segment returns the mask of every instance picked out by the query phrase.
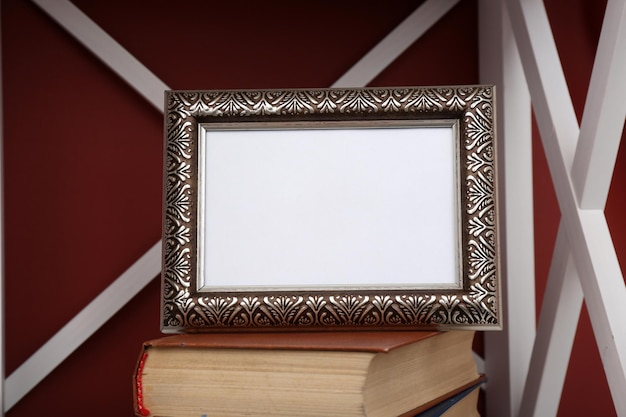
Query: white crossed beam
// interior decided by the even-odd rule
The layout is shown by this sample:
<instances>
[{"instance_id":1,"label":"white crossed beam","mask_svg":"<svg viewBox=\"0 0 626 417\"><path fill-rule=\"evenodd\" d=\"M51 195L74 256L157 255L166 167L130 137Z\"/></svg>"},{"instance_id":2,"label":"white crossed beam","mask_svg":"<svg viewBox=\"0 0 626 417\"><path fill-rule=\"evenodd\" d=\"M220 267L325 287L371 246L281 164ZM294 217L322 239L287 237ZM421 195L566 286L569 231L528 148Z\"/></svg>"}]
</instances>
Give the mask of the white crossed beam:
<instances>
[{"instance_id":1,"label":"white crossed beam","mask_svg":"<svg viewBox=\"0 0 626 417\"><path fill-rule=\"evenodd\" d=\"M580 129L577 122L544 6L541 0L508 0L509 13L520 53L562 216L528 377L519 416L555 416L584 296L614 403L619 416L626 417L626 292L626 288L604 214L605 205L626 115L626 0L609 0L595 61Z\"/></svg>"},{"instance_id":2,"label":"white crossed beam","mask_svg":"<svg viewBox=\"0 0 626 417\"><path fill-rule=\"evenodd\" d=\"M60 330L7 378L4 382L4 410L8 411L12 407L131 299L161 271L161 242L158 242ZM71 34L129 84L151 104L163 112L163 92L169 88L142 64L68 0L31 0ZM428 0L417 9L335 83L332 87L356 87L365 86L453 7L460 0Z\"/></svg>"}]
</instances>

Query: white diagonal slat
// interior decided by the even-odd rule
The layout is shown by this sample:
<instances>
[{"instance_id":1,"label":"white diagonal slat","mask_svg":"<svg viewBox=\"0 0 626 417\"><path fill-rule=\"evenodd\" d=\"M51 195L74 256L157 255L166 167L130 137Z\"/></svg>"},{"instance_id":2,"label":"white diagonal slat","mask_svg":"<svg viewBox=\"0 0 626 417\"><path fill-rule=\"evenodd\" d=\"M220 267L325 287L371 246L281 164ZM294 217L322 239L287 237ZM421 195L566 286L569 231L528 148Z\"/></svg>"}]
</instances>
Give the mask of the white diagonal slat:
<instances>
[{"instance_id":1,"label":"white diagonal slat","mask_svg":"<svg viewBox=\"0 0 626 417\"><path fill-rule=\"evenodd\" d=\"M79 346L150 282L160 272L161 246L160 241L150 249L115 281L96 297L93 301L71 320L5 380L4 410L7 411Z\"/></svg>"},{"instance_id":2,"label":"white diagonal slat","mask_svg":"<svg viewBox=\"0 0 626 417\"><path fill-rule=\"evenodd\" d=\"M571 116L571 101L565 84L546 13L542 3L536 0L523 1L511 0L508 3L517 41L523 56L524 68L530 83L531 94L535 107L540 130L568 237L569 243L587 303L597 343L600 350L605 371L616 408L621 415L626 415L626 400L623 395L626 390L626 334L623 330L626 326L626 290L608 228L602 210L584 210L579 207L570 173L578 136L577 124ZM593 156L593 145L586 153ZM605 62L596 63L594 70ZM620 118L623 124L623 115L612 116ZM589 170L582 178L592 174ZM608 160L615 160L614 156Z\"/></svg>"},{"instance_id":3,"label":"white diagonal slat","mask_svg":"<svg viewBox=\"0 0 626 417\"><path fill-rule=\"evenodd\" d=\"M366 86L414 42L419 38L453 7L457 4L460 0L428 0L419 7L360 60L332 85L332 87L359 87Z\"/></svg>"},{"instance_id":4,"label":"white diagonal slat","mask_svg":"<svg viewBox=\"0 0 626 417\"><path fill-rule=\"evenodd\" d=\"M497 85L497 122L499 178L503 183L499 189L501 221L500 233L502 270L501 290L504 327L501 332L485 332L486 373L489 377L486 400L487 414L495 416L512 416L519 407L531 355L535 331L534 243L531 110L529 93L519 56L504 4L499 0L480 0L479 8L480 82Z\"/></svg>"},{"instance_id":5,"label":"white diagonal slat","mask_svg":"<svg viewBox=\"0 0 626 417\"><path fill-rule=\"evenodd\" d=\"M151 105L163 112L164 98L164 91L170 89L148 69L94 22L68 0L31 0L93 53L147 100Z\"/></svg>"},{"instance_id":6,"label":"white diagonal slat","mask_svg":"<svg viewBox=\"0 0 626 417\"><path fill-rule=\"evenodd\" d=\"M606 203L626 113L626 102L624 95L626 88L626 2L622 0L612 0L607 3L605 15L593 69L583 117L581 123L579 139L573 166L572 175L581 208L586 209L603 209Z\"/></svg>"},{"instance_id":7,"label":"white diagonal slat","mask_svg":"<svg viewBox=\"0 0 626 417\"><path fill-rule=\"evenodd\" d=\"M562 224L558 232L555 250L544 295L532 356L518 417L545 416L557 416L558 409L583 301L583 294L578 275L569 248L565 228Z\"/></svg>"},{"instance_id":8,"label":"white diagonal slat","mask_svg":"<svg viewBox=\"0 0 626 417\"><path fill-rule=\"evenodd\" d=\"M532 103L539 128L544 128L542 136L549 137L554 135L564 142L562 146L564 163L568 171L573 161L578 133L578 124L565 79L562 72L560 61L554 41L545 8L541 0L522 1L514 0L508 0L508 10L518 47L522 56L522 61L526 78L531 94ZM542 83L543 79L550 82Z\"/></svg>"},{"instance_id":9,"label":"white diagonal slat","mask_svg":"<svg viewBox=\"0 0 626 417\"><path fill-rule=\"evenodd\" d=\"M161 267L160 253L157 258L153 251L162 245L160 241L136 262L127 272L121 276L56 334L5 380L5 391L10 392L4 402L4 411L8 410L36 385L106 321L95 320L96 317L109 318L156 276ZM168 87L82 12L67 0L32 0L55 20L66 29L144 97L151 104L159 110L163 112L163 93ZM394 53L386 56L384 66L383 61L379 61L375 72L363 70L373 63L369 60L361 61L350 69L352 75L342 77L333 86L341 85L357 87L364 86L362 74L368 73L373 78L398 56L403 52L404 48L394 48ZM406 25L392 31L388 37L408 46L420 36L440 18L442 14L430 13L425 18L421 14L414 20L414 24L425 25L414 30L407 30ZM437 10L439 0L428 0L424 10ZM118 292L120 288L124 288L123 298ZM445 0L450 4L459 0ZM127 300L120 305L119 300Z\"/></svg>"},{"instance_id":10,"label":"white diagonal slat","mask_svg":"<svg viewBox=\"0 0 626 417\"><path fill-rule=\"evenodd\" d=\"M626 288L604 213L600 210L578 210L578 216L573 221L579 220L574 226L574 239L584 239L583 245L574 245L572 252L580 276L586 303L607 380L618 416L626 417L626 337ZM568 213L567 218L574 215Z\"/></svg>"}]
</instances>

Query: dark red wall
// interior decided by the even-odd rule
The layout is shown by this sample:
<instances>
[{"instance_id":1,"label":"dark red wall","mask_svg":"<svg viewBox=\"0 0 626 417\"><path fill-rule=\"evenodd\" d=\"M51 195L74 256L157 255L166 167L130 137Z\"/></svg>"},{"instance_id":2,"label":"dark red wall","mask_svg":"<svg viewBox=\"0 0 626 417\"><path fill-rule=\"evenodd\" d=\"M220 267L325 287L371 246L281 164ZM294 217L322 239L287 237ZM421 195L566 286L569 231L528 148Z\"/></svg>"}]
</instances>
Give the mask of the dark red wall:
<instances>
[{"instance_id":1,"label":"dark red wall","mask_svg":"<svg viewBox=\"0 0 626 417\"><path fill-rule=\"evenodd\" d=\"M24 0L2 0L2 62L4 122L6 373L10 374L160 238L161 214L162 115L34 5ZM98 2L79 0L73 2L172 89L328 87L422 2L418 1L322 1L302 3L282 1L176 2L139 0ZM6 414L10 417L50 415L132 416L132 372L142 341L159 336L159 283L156 279ZM378 86L458 84L478 83L477 1L465 0L371 83ZM548 9L577 111L581 113L604 8L603 2L549 0ZM581 322L559 416L615 415L588 319ZM535 143L538 300L542 297L559 215L539 141ZM607 211L620 257L626 259L623 186L626 179L626 164L621 153Z\"/></svg>"}]
</instances>

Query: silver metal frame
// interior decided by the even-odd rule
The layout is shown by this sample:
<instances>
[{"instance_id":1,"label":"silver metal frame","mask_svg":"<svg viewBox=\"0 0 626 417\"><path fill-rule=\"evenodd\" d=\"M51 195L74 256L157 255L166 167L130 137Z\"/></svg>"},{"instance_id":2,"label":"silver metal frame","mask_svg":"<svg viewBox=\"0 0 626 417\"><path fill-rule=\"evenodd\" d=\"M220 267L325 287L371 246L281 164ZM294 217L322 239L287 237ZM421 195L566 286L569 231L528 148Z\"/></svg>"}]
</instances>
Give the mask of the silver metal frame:
<instances>
[{"instance_id":1,"label":"silver metal frame","mask_svg":"<svg viewBox=\"0 0 626 417\"><path fill-rule=\"evenodd\" d=\"M488 86L462 86L458 87L425 87L293 90L171 91L166 93L162 305L162 331L170 333L175 332L287 330L314 330L450 328L501 329L495 155L494 87ZM277 288L223 292L198 291L198 250L200 189L198 132L200 124L249 123L289 124L298 123L377 123L437 122L443 120L457 120L459 127L459 163L460 235L462 282L461 288L367 288L311 289Z\"/></svg>"}]
</instances>

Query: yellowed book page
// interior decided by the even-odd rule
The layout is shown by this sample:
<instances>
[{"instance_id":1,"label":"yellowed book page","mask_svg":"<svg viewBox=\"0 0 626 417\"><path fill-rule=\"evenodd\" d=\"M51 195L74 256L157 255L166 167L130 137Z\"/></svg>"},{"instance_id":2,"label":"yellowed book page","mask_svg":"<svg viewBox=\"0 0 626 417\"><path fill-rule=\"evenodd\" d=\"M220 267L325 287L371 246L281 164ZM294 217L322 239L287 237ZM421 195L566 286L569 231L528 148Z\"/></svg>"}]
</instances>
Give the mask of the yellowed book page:
<instances>
[{"instance_id":1,"label":"yellowed book page","mask_svg":"<svg viewBox=\"0 0 626 417\"><path fill-rule=\"evenodd\" d=\"M367 415L373 417L384 417L400 415L477 379L478 374L471 347L473 332L460 331L456 332L448 332L437 337L426 340L422 343L403 347L396 350L394 356L378 355L373 361L366 385L366 405Z\"/></svg>"},{"instance_id":2,"label":"yellowed book page","mask_svg":"<svg viewBox=\"0 0 626 417\"><path fill-rule=\"evenodd\" d=\"M169 417L232 416L240 415L251 416L319 417L320 413L336 416L364 416L363 403L363 387L368 366L373 354L368 353L306 352L283 351L279 357L270 351L203 350L189 349L185 355L170 355L177 358L169 361L167 367L151 366L151 363L160 364L164 362L161 357L166 350L151 350L145 363L143 377L144 390L143 395L144 406L155 416ZM319 366L324 362L332 361L332 366Z\"/></svg>"}]
</instances>

